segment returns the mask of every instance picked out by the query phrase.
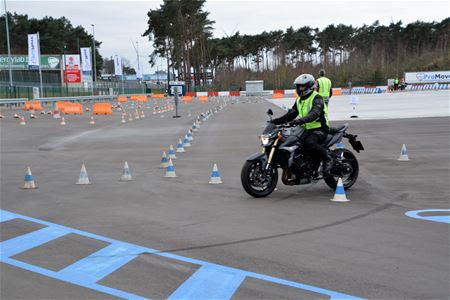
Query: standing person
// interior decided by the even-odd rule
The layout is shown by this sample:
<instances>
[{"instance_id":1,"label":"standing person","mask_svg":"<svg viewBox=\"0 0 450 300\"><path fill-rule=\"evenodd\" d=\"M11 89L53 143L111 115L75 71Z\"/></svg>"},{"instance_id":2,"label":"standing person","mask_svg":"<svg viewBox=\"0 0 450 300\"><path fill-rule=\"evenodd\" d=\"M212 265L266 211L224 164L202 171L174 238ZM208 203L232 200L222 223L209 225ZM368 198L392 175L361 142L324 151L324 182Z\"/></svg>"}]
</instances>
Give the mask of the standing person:
<instances>
[{"instance_id":1,"label":"standing person","mask_svg":"<svg viewBox=\"0 0 450 300\"><path fill-rule=\"evenodd\" d=\"M328 109L324 102L322 97L314 90L315 80L311 74L302 74L296 78L294 82L298 96L292 108L284 115L271 121L274 124L278 125L287 123L297 119L293 122L306 130L306 135L303 142L305 152L309 155L319 164L321 159L323 163L322 170L323 174L328 174L332 166L333 162L326 150L322 145L326 138L329 130L328 121Z\"/></svg>"},{"instance_id":2,"label":"standing person","mask_svg":"<svg viewBox=\"0 0 450 300\"><path fill-rule=\"evenodd\" d=\"M319 77L317 80L317 90L318 94L322 97L327 107L332 94L332 84L331 80L326 77L325 76L325 71L326 70L322 69L319 72Z\"/></svg>"},{"instance_id":3,"label":"standing person","mask_svg":"<svg viewBox=\"0 0 450 300\"><path fill-rule=\"evenodd\" d=\"M394 81L394 91L397 91L398 90L399 82L398 78L396 77Z\"/></svg>"}]
</instances>

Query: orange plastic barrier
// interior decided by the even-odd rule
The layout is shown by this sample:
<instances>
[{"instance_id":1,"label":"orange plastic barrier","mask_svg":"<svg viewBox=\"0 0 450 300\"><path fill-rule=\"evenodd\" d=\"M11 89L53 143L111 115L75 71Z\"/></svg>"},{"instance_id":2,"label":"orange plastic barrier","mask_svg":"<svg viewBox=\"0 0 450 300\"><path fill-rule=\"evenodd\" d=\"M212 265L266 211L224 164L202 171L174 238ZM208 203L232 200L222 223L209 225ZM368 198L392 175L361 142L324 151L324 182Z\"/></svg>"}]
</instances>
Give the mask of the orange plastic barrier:
<instances>
[{"instance_id":1,"label":"orange plastic barrier","mask_svg":"<svg viewBox=\"0 0 450 300\"><path fill-rule=\"evenodd\" d=\"M199 99L199 101L203 103L208 101L208 96L200 96Z\"/></svg>"},{"instance_id":2,"label":"orange plastic barrier","mask_svg":"<svg viewBox=\"0 0 450 300\"><path fill-rule=\"evenodd\" d=\"M182 98L185 103L191 102L192 100L192 96L183 96Z\"/></svg>"},{"instance_id":3,"label":"orange plastic barrier","mask_svg":"<svg viewBox=\"0 0 450 300\"><path fill-rule=\"evenodd\" d=\"M24 104L24 108L22 108L26 111L31 110L42 110L41 102L39 101L26 101Z\"/></svg>"},{"instance_id":4,"label":"orange plastic barrier","mask_svg":"<svg viewBox=\"0 0 450 300\"><path fill-rule=\"evenodd\" d=\"M112 105L109 103L97 103L93 105L93 114L98 115L111 115L112 113Z\"/></svg>"},{"instance_id":5,"label":"orange plastic barrier","mask_svg":"<svg viewBox=\"0 0 450 300\"><path fill-rule=\"evenodd\" d=\"M56 109L60 111L60 112L64 112L65 106L68 105L72 104L71 102L65 101L57 101L56 104Z\"/></svg>"},{"instance_id":6,"label":"orange plastic barrier","mask_svg":"<svg viewBox=\"0 0 450 300\"><path fill-rule=\"evenodd\" d=\"M164 94L152 94L152 96L150 97L155 98L164 98Z\"/></svg>"},{"instance_id":7,"label":"orange plastic barrier","mask_svg":"<svg viewBox=\"0 0 450 300\"><path fill-rule=\"evenodd\" d=\"M284 94L284 90L274 90L274 94Z\"/></svg>"},{"instance_id":8,"label":"orange plastic barrier","mask_svg":"<svg viewBox=\"0 0 450 300\"><path fill-rule=\"evenodd\" d=\"M337 96L342 95L342 89L340 88L333 88L332 90L333 96Z\"/></svg>"},{"instance_id":9,"label":"orange plastic barrier","mask_svg":"<svg viewBox=\"0 0 450 300\"><path fill-rule=\"evenodd\" d=\"M196 95L197 97L196 92L186 92L185 95L187 96L196 97Z\"/></svg>"},{"instance_id":10,"label":"orange plastic barrier","mask_svg":"<svg viewBox=\"0 0 450 300\"><path fill-rule=\"evenodd\" d=\"M127 101L127 97L125 96L118 96L118 102L121 103L126 103Z\"/></svg>"},{"instance_id":11,"label":"orange plastic barrier","mask_svg":"<svg viewBox=\"0 0 450 300\"><path fill-rule=\"evenodd\" d=\"M80 115L84 113L83 111L83 107L81 104L71 103L66 103L64 106L64 114L71 115Z\"/></svg>"},{"instance_id":12,"label":"orange plastic barrier","mask_svg":"<svg viewBox=\"0 0 450 300\"><path fill-rule=\"evenodd\" d=\"M283 98L284 96L284 94L278 93L274 93L272 98Z\"/></svg>"},{"instance_id":13,"label":"orange plastic barrier","mask_svg":"<svg viewBox=\"0 0 450 300\"><path fill-rule=\"evenodd\" d=\"M208 96L216 96L217 97L218 96L218 92L208 92Z\"/></svg>"},{"instance_id":14,"label":"orange plastic barrier","mask_svg":"<svg viewBox=\"0 0 450 300\"><path fill-rule=\"evenodd\" d=\"M133 95L129 98L133 101L143 102L147 102L148 100L146 95Z\"/></svg>"}]
</instances>

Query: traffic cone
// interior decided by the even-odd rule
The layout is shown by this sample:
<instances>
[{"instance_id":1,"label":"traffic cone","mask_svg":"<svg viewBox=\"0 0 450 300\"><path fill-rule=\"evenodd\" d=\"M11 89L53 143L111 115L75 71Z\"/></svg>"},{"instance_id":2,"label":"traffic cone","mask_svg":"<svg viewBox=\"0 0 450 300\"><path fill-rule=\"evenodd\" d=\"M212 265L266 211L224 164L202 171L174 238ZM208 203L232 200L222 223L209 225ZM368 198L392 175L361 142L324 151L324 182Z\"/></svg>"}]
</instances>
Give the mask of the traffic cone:
<instances>
[{"instance_id":1,"label":"traffic cone","mask_svg":"<svg viewBox=\"0 0 450 300\"><path fill-rule=\"evenodd\" d=\"M50 109L47 113L49 115L53 115L53 113Z\"/></svg>"},{"instance_id":2,"label":"traffic cone","mask_svg":"<svg viewBox=\"0 0 450 300\"><path fill-rule=\"evenodd\" d=\"M36 119L36 118L35 114L30 114L30 119Z\"/></svg>"},{"instance_id":3,"label":"traffic cone","mask_svg":"<svg viewBox=\"0 0 450 300\"><path fill-rule=\"evenodd\" d=\"M339 178L338 181L336 188L335 195L334 193L334 198L329 200L335 202L346 202L350 201L350 200L346 198L346 196L341 178Z\"/></svg>"},{"instance_id":4,"label":"traffic cone","mask_svg":"<svg viewBox=\"0 0 450 300\"><path fill-rule=\"evenodd\" d=\"M30 167L27 167L27 171L24 180L24 184L23 188L26 189L35 189L37 188L33 179Z\"/></svg>"},{"instance_id":5,"label":"traffic cone","mask_svg":"<svg viewBox=\"0 0 450 300\"><path fill-rule=\"evenodd\" d=\"M81 168L79 178L77 183L75 184L82 185L88 185L92 183L89 180L88 176L84 163L83 163Z\"/></svg>"},{"instance_id":6,"label":"traffic cone","mask_svg":"<svg viewBox=\"0 0 450 300\"><path fill-rule=\"evenodd\" d=\"M21 117L16 113L15 112L13 117L18 119Z\"/></svg>"},{"instance_id":7,"label":"traffic cone","mask_svg":"<svg viewBox=\"0 0 450 300\"><path fill-rule=\"evenodd\" d=\"M60 125L64 125L62 126L66 125L66 123L64 117L62 117L61 120Z\"/></svg>"},{"instance_id":8,"label":"traffic cone","mask_svg":"<svg viewBox=\"0 0 450 300\"><path fill-rule=\"evenodd\" d=\"M175 160L176 158L175 151L173 147L173 145L170 145L169 149L168 154L169 159Z\"/></svg>"},{"instance_id":9,"label":"traffic cone","mask_svg":"<svg viewBox=\"0 0 450 300\"><path fill-rule=\"evenodd\" d=\"M140 119L138 110L136 108L135 113L135 118L136 120Z\"/></svg>"},{"instance_id":10,"label":"traffic cone","mask_svg":"<svg viewBox=\"0 0 450 300\"><path fill-rule=\"evenodd\" d=\"M45 112L46 111L42 110L40 112L41 115L45 114Z\"/></svg>"},{"instance_id":11,"label":"traffic cone","mask_svg":"<svg viewBox=\"0 0 450 300\"><path fill-rule=\"evenodd\" d=\"M175 169L173 165L172 159L169 159L169 161L168 165L166 169L166 172L164 177L169 178L173 178L177 177L175 171Z\"/></svg>"},{"instance_id":12,"label":"traffic cone","mask_svg":"<svg viewBox=\"0 0 450 300\"><path fill-rule=\"evenodd\" d=\"M132 179L132 178L127 161L125 161L125 162L121 178L120 177L120 181L131 181Z\"/></svg>"},{"instance_id":13,"label":"traffic cone","mask_svg":"<svg viewBox=\"0 0 450 300\"><path fill-rule=\"evenodd\" d=\"M4 117L0 112L0 119L4 118Z\"/></svg>"},{"instance_id":14,"label":"traffic cone","mask_svg":"<svg viewBox=\"0 0 450 300\"><path fill-rule=\"evenodd\" d=\"M195 132L199 131L198 130L198 127L197 122L194 122L192 127L192 131Z\"/></svg>"},{"instance_id":15,"label":"traffic cone","mask_svg":"<svg viewBox=\"0 0 450 300\"><path fill-rule=\"evenodd\" d=\"M183 142L183 146L184 148L188 147L192 147L191 146L188 136L186 135L184 138Z\"/></svg>"},{"instance_id":16,"label":"traffic cone","mask_svg":"<svg viewBox=\"0 0 450 300\"><path fill-rule=\"evenodd\" d=\"M143 110L142 109L140 117L143 118L145 118L145 115Z\"/></svg>"},{"instance_id":17,"label":"traffic cone","mask_svg":"<svg viewBox=\"0 0 450 300\"><path fill-rule=\"evenodd\" d=\"M121 123L126 123L125 116L126 115L122 114L121 121Z\"/></svg>"},{"instance_id":18,"label":"traffic cone","mask_svg":"<svg viewBox=\"0 0 450 300\"><path fill-rule=\"evenodd\" d=\"M409 161L409 159L407 151L405 144L404 143L401 149L400 156L398 159L400 161Z\"/></svg>"},{"instance_id":19,"label":"traffic cone","mask_svg":"<svg viewBox=\"0 0 450 300\"><path fill-rule=\"evenodd\" d=\"M19 124L22 125L26 125L25 118L24 117L20 117L21 120Z\"/></svg>"},{"instance_id":20,"label":"traffic cone","mask_svg":"<svg viewBox=\"0 0 450 300\"><path fill-rule=\"evenodd\" d=\"M133 118L131 113L129 113L129 117L128 121L130 122L133 121Z\"/></svg>"},{"instance_id":21,"label":"traffic cone","mask_svg":"<svg viewBox=\"0 0 450 300\"><path fill-rule=\"evenodd\" d=\"M88 108L87 106L85 109L86 112L89 112L90 110L89 106Z\"/></svg>"},{"instance_id":22,"label":"traffic cone","mask_svg":"<svg viewBox=\"0 0 450 300\"><path fill-rule=\"evenodd\" d=\"M56 119L62 118L61 117L59 110L54 110L53 113L53 118Z\"/></svg>"},{"instance_id":23,"label":"traffic cone","mask_svg":"<svg viewBox=\"0 0 450 300\"><path fill-rule=\"evenodd\" d=\"M209 181L210 184L218 184L223 183L221 179L220 174L218 169L217 164L214 164L213 169L211 175L211 177Z\"/></svg>"},{"instance_id":24,"label":"traffic cone","mask_svg":"<svg viewBox=\"0 0 450 300\"><path fill-rule=\"evenodd\" d=\"M192 142L194 138L193 139L193 134L191 129L189 129L187 136L189 140L189 142Z\"/></svg>"},{"instance_id":25,"label":"traffic cone","mask_svg":"<svg viewBox=\"0 0 450 300\"><path fill-rule=\"evenodd\" d=\"M182 140L180 139L179 138L179 143L178 141L176 152L179 153L184 153L185 151L184 147L183 146Z\"/></svg>"},{"instance_id":26,"label":"traffic cone","mask_svg":"<svg viewBox=\"0 0 450 300\"><path fill-rule=\"evenodd\" d=\"M162 155L161 164L160 163L160 168L167 168L168 164L168 160L165 150Z\"/></svg>"},{"instance_id":27,"label":"traffic cone","mask_svg":"<svg viewBox=\"0 0 450 300\"><path fill-rule=\"evenodd\" d=\"M93 124L91 125L95 124L95 120L93 116L91 116L89 124Z\"/></svg>"}]
</instances>

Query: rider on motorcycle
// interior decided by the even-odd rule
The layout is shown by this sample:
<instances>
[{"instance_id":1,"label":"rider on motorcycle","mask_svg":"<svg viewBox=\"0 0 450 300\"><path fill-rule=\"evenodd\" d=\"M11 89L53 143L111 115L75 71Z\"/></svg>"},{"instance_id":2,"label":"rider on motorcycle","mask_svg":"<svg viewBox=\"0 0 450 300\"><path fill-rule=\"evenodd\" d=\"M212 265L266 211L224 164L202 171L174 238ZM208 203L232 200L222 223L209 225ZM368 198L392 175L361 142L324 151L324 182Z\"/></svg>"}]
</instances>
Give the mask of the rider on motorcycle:
<instances>
[{"instance_id":1,"label":"rider on motorcycle","mask_svg":"<svg viewBox=\"0 0 450 300\"><path fill-rule=\"evenodd\" d=\"M284 124L292 121L298 117L293 123L302 127L306 130L306 135L303 142L305 153L313 158L317 163L323 160L322 174L328 174L332 166L332 160L328 155L326 150L322 145L326 138L329 130L328 123L328 109L324 102L322 97L314 90L315 80L313 76L309 74L302 74L296 78L294 82L298 96L292 108L284 115L276 119L272 119L272 123L276 125Z\"/></svg>"}]
</instances>

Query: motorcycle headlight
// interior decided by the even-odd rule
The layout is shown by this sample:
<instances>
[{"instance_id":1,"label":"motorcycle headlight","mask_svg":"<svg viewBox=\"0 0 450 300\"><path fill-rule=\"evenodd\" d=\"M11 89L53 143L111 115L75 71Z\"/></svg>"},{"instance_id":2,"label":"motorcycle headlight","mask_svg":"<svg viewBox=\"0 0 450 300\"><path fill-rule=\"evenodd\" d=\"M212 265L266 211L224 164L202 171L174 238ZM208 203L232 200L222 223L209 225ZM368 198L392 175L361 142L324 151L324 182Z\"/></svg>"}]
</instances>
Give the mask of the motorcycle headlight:
<instances>
[{"instance_id":1,"label":"motorcycle headlight","mask_svg":"<svg viewBox=\"0 0 450 300\"><path fill-rule=\"evenodd\" d=\"M261 135L260 137L262 145L265 146L269 144L269 135Z\"/></svg>"}]
</instances>

